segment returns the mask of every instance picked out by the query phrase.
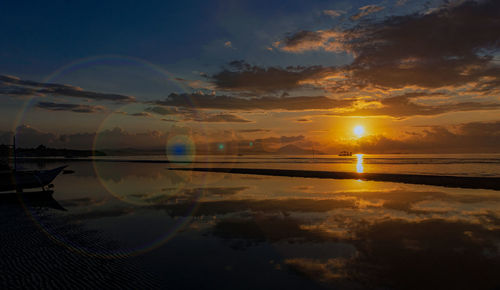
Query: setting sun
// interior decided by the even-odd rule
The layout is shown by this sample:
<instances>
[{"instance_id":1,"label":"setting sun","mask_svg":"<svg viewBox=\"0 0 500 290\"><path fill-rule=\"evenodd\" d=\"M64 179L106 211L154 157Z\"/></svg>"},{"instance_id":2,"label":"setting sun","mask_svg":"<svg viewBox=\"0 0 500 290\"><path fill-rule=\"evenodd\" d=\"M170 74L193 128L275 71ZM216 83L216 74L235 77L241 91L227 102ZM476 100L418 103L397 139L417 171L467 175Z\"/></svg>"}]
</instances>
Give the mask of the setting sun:
<instances>
[{"instance_id":1,"label":"setting sun","mask_svg":"<svg viewBox=\"0 0 500 290\"><path fill-rule=\"evenodd\" d=\"M359 125L355 127L353 131L355 135L359 138L363 136L365 132L365 130L363 126L362 126Z\"/></svg>"},{"instance_id":2,"label":"setting sun","mask_svg":"<svg viewBox=\"0 0 500 290\"><path fill-rule=\"evenodd\" d=\"M292 1L280 0L100 1L0 0L0 274L0 290L52 285L61 288L168 288L256 288L339 289L352 288L425 289L429 288L500 289L500 0L327 0Z\"/></svg>"}]
</instances>

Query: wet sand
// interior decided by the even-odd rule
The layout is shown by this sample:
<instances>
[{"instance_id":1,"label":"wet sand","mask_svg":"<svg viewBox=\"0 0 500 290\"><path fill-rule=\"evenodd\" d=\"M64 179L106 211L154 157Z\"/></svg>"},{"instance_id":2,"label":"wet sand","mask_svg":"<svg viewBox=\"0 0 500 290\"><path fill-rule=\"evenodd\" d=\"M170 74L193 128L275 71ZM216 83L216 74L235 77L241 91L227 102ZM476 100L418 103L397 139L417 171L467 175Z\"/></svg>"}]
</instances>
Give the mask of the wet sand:
<instances>
[{"instance_id":1,"label":"wet sand","mask_svg":"<svg viewBox=\"0 0 500 290\"><path fill-rule=\"evenodd\" d=\"M204 172L213 172L238 174L261 175L291 177L334 179L352 179L370 181L377 181L438 186L477 189L487 189L500 190L500 178L492 177L472 177L452 176L430 175L399 174L379 173L366 173L344 172L318 171L291 170L275 169L232 168L231 168L169 168L169 170L197 171Z\"/></svg>"},{"instance_id":2,"label":"wet sand","mask_svg":"<svg viewBox=\"0 0 500 290\"><path fill-rule=\"evenodd\" d=\"M20 196L5 194L0 194L0 201L0 271L1 275L0 284L0 289L46 289L61 288L94 289L98 288L135 289L149 289L159 287L151 281L149 275L133 265L130 261L116 254L113 259L98 256L81 254L84 251L97 251L104 252L111 251L117 246L102 240L97 232L86 229L79 224L66 220L55 213L65 209L49 195L26 195ZM62 244L62 236L73 236L70 246Z\"/></svg>"},{"instance_id":3,"label":"wet sand","mask_svg":"<svg viewBox=\"0 0 500 290\"><path fill-rule=\"evenodd\" d=\"M1 289L37 288L228 289L496 289L500 286L500 211L500 191L430 187L388 182L358 182L354 179L294 178L251 175L166 170L164 164L140 164L75 162L70 164L74 174L61 175L56 179L54 193L49 197L28 198L24 195L0 196Z\"/></svg>"}]
</instances>

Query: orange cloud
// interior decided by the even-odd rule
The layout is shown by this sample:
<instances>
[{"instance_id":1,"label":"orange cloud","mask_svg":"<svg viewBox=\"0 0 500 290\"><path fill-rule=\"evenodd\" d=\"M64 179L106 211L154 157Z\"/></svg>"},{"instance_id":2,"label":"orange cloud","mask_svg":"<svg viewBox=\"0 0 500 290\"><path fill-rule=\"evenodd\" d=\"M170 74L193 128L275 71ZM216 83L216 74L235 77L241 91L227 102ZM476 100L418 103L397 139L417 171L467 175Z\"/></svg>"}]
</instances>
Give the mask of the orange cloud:
<instances>
[{"instance_id":1,"label":"orange cloud","mask_svg":"<svg viewBox=\"0 0 500 290\"><path fill-rule=\"evenodd\" d=\"M343 47L341 39L345 36L342 32L333 30L329 30L307 31L303 30L293 34L287 37L281 41L276 41L273 46L280 49L284 51L290 52L299 53L311 50L323 50L333 52L339 52L343 51Z\"/></svg>"}]
</instances>

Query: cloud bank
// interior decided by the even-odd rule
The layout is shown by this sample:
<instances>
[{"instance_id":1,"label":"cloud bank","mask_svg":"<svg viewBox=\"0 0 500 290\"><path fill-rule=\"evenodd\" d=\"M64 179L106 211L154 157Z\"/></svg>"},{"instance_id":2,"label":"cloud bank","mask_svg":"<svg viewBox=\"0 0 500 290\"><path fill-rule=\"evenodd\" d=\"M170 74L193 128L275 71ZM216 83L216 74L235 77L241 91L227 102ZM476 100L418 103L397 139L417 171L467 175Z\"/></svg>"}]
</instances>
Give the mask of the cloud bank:
<instances>
[{"instance_id":1,"label":"cloud bank","mask_svg":"<svg viewBox=\"0 0 500 290\"><path fill-rule=\"evenodd\" d=\"M112 94L87 91L75 86L51 83L44 83L26 80L22 80L16 77L3 75L0 75L0 95L5 95L19 97L46 96L62 96L67 97L88 99L102 101L127 102L131 102L135 100L134 97L117 94Z\"/></svg>"}]
</instances>

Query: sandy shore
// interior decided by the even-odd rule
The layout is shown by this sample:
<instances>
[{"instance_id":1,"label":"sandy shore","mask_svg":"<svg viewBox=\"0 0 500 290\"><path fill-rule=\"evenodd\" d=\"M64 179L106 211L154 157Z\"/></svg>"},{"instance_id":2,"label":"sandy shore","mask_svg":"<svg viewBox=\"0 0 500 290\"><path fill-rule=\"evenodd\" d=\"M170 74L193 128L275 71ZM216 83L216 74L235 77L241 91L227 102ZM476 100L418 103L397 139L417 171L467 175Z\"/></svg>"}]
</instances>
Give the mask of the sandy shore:
<instances>
[{"instance_id":1,"label":"sandy shore","mask_svg":"<svg viewBox=\"0 0 500 290\"><path fill-rule=\"evenodd\" d=\"M36 197L28 195L18 196L6 194L0 194L0 255L1 289L62 289L66 288L91 289L109 288L114 289L150 289L158 287L151 279L152 278L119 254L114 258L103 257L99 253L113 252L113 243L107 241L100 237L98 232L86 229L79 223L71 221L61 215L56 215L52 209L63 209L50 195L41 195ZM82 254L83 252L96 254ZM67 243L65 238L70 238Z\"/></svg>"},{"instance_id":2,"label":"sandy shore","mask_svg":"<svg viewBox=\"0 0 500 290\"><path fill-rule=\"evenodd\" d=\"M278 176L292 177L315 178L340 179L356 179L368 181L377 181L392 182L414 184L439 186L465 188L478 189L487 189L500 190L500 178L492 177L474 177L452 176L430 175L397 174L383 173L366 173L344 172L318 171L293 170L273 169L234 168L168 168L172 170L197 171L226 173L259 175Z\"/></svg>"}]
</instances>

